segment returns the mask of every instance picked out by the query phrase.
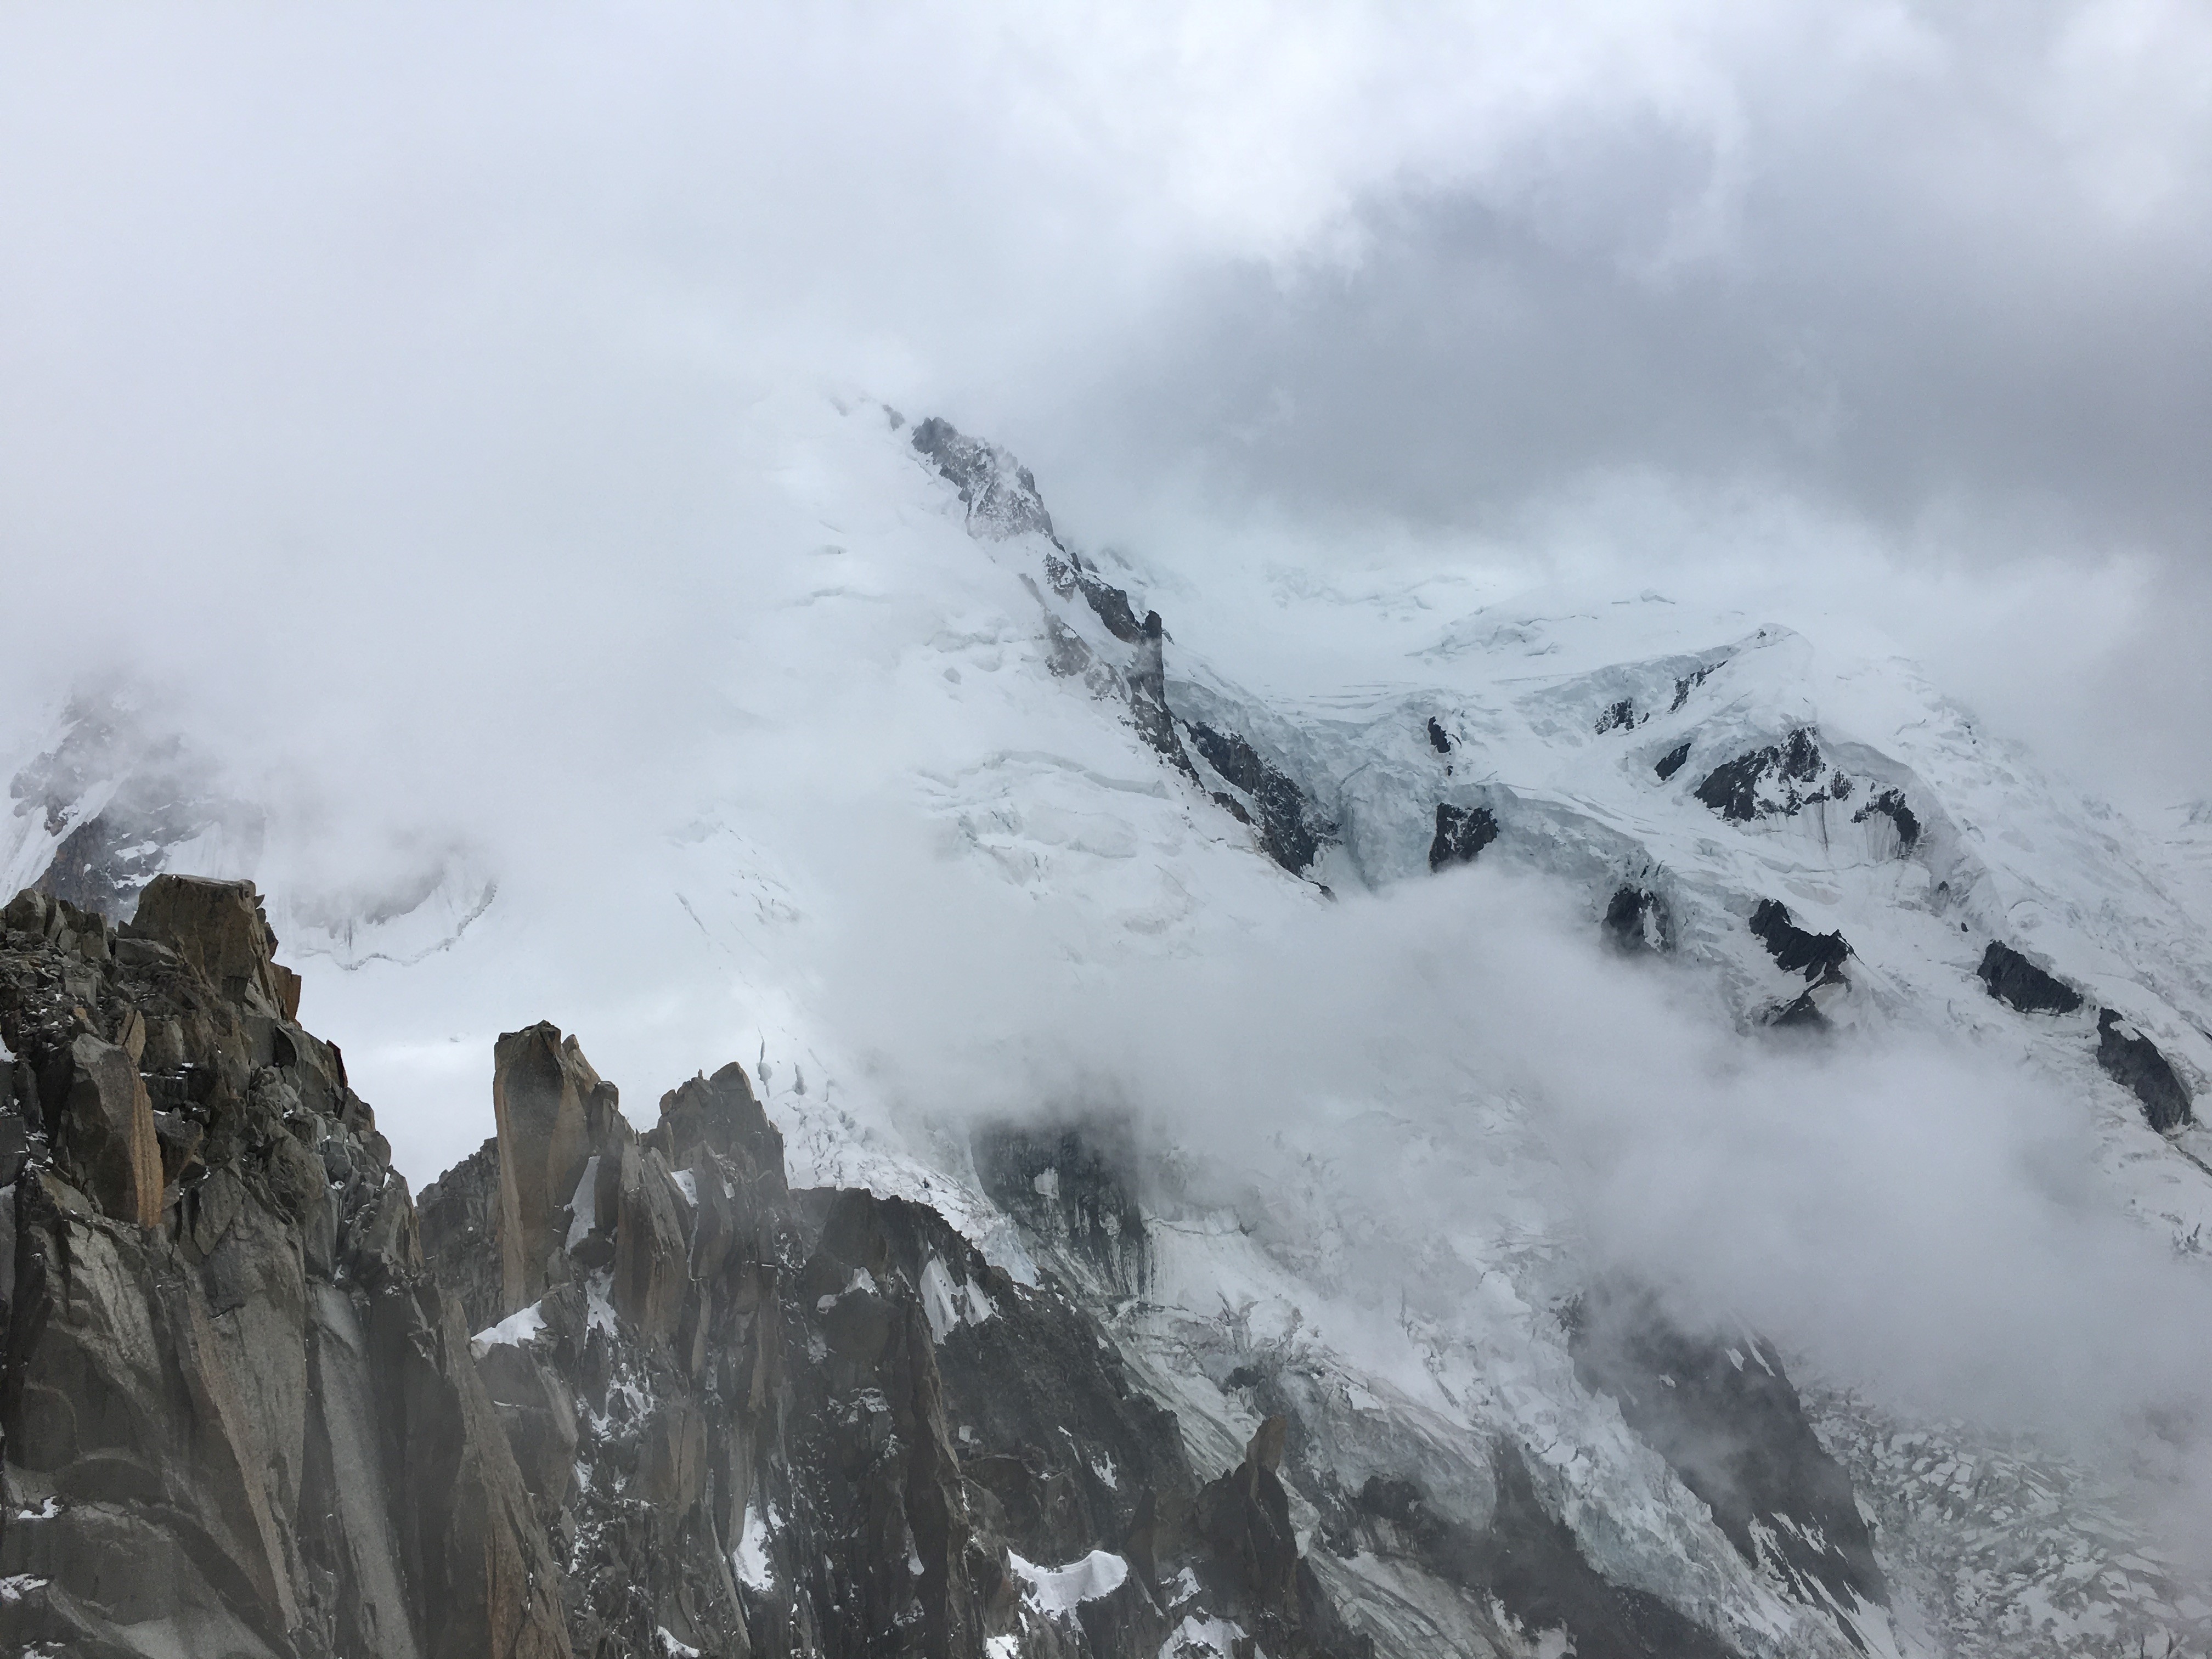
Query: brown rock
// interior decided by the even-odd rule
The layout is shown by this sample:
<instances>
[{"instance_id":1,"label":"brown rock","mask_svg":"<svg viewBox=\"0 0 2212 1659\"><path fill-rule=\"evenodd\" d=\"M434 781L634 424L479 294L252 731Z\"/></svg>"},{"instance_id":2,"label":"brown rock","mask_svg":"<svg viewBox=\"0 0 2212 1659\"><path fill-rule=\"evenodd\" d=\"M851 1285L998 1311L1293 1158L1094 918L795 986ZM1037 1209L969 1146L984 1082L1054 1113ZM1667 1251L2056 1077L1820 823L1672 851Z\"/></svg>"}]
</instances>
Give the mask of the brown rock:
<instances>
[{"instance_id":1,"label":"brown rock","mask_svg":"<svg viewBox=\"0 0 2212 1659\"><path fill-rule=\"evenodd\" d=\"M271 1015L283 1012L284 1000L278 977L273 960L276 940L269 927L252 882L226 882L165 873L148 883L131 926L133 935L167 945L203 973L216 989L230 1000L248 1003Z\"/></svg>"},{"instance_id":2,"label":"brown rock","mask_svg":"<svg viewBox=\"0 0 2212 1659\"><path fill-rule=\"evenodd\" d=\"M127 1052L92 1036L82 1036L70 1046L70 1084L62 1109L62 1151L82 1186L105 1214L149 1228L161 1219L163 1180L162 1156L148 1093Z\"/></svg>"},{"instance_id":3,"label":"brown rock","mask_svg":"<svg viewBox=\"0 0 2212 1659\"><path fill-rule=\"evenodd\" d=\"M755 1206L777 1204L786 1199L783 1138L757 1100L743 1067L733 1062L719 1069L711 1079L698 1076L661 1097L659 1125L644 1139L660 1151L672 1170L696 1168L702 1152L711 1152L724 1159Z\"/></svg>"},{"instance_id":4,"label":"brown rock","mask_svg":"<svg viewBox=\"0 0 2212 1659\"><path fill-rule=\"evenodd\" d=\"M621 1149L617 1201L616 1251L613 1267L612 1299L617 1310L647 1339L674 1336L689 1280L689 1253L681 1206L684 1202L659 1152L628 1144Z\"/></svg>"},{"instance_id":5,"label":"brown rock","mask_svg":"<svg viewBox=\"0 0 2212 1659\"><path fill-rule=\"evenodd\" d=\"M270 969L279 1011L286 1020L297 1021L302 984L297 973L289 968L271 963Z\"/></svg>"},{"instance_id":6,"label":"brown rock","mask_svg":"<svg viewBox=\"0 0 2212 1659\"><path fill-rule=\"evenodd\" d=\"M564 1040L556 1026L543 1023L517 1032L502 1034L495 1045L494 1090L501 1183L498 1215L503 1316L536 1301L547 1289L546 1258L561 1243L556 1225L574 1194L592 1147L592 1121L612 1109L614 1091L592 1069L573 1036Z\"/></svg>"},{"instance_id":7,"label":"brown rock","mask_svg":"<svg viewBox=\"0 0 2212 1659\"><path fill-rule=\"evenodd\" d=\"M477 1369L507 1434L524 1481L532 1494L555 1510L568 1504L574 1494L579 1430L574 1403L566 1384L546 1370L526 1345L509 1343L484 1344L477 1359Z\"/></svg>"}]
</instances>

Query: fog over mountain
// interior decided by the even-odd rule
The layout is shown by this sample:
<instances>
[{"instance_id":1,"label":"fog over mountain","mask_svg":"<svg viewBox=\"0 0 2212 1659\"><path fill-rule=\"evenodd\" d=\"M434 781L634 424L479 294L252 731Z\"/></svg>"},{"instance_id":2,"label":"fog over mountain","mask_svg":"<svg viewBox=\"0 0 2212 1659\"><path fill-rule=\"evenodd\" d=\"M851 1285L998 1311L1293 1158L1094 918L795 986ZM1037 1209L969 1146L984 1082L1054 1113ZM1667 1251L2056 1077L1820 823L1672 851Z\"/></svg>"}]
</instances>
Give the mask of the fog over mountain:
<instances>
[{"instance_id":1,"label":"fog over mountain","mask_svg":"<svg viewBox=\"0 0 2212 1659\"><path fill-rule=\"evenodd\" d=\"M2212 1637L2212 684L2205 435L2212 430L2212 21L2193 6L2008 7L1095 8L18 9L0 24L0 1065L10 1326L0 1633L39 1653L1875 1654L2204 1653ZM112 1566L160 1546L159 1588L125 1598Z\"/></svg>"}]
</instances>

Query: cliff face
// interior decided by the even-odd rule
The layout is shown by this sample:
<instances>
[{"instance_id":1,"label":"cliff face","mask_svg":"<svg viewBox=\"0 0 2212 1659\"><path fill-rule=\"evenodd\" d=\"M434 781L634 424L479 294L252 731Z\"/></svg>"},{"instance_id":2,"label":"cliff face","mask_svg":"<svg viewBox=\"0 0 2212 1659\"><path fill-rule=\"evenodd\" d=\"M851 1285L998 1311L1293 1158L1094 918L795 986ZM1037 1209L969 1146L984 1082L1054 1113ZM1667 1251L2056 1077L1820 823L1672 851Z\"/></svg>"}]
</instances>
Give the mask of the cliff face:
<instances>
[{"instance_id":1,"label":"cliff face","mask_svg":"<svg viewBox=\"0 0 2212 1659\"><path fill-rule=\"evenodd\" d=\"M8 1352L0 1407L8 1486L0 1545L0 1638L12 1650L106 1655L564 1656L571 1652L558 1596L558 1565L475 1364L459 1303L423 1268L412 1203L368 1108L347 1085L342 1056L296 1024L297 981L279 967L252 887L161 876L149 884L131 927L28 891L6 907L0 986L11 1185L0 1198L0 1285L8 1297Z\"/></svg>"},{"instance_id":2,"label":"cliff face","mask_svg":"<svg viewBox=\"0 0 2212 1659\"><path fill-rule=\"evenodd\" d=\"M1297 1550L1257 1583L1232 1517L1277 1487L1272 1473L1219 1480L1221 1525L1200 1524L1198 1487L1173 1416L1133 1386L1100 1324L1052 1280L1025 1285L991 1265L933 1208L856 1189L790 1190L781 1138L734 1064L665 1095L654 1127L639 1134L574 1039L545 1024L501 1037L495 1057L498 1138L425 1193L426 1252L434 1269L485 1323L474 1351L544 1528L568 1563L562 1595L579 1654L1157 1655L1181 1622L1273 1632L1271 1653L1364 1653L1326 1605L1275 1604L1297 1579Z\"/></svg>"},{"instance_id":3,"label":"cliff face","mask_svg":"<svg viewBox=\"0 0 2212 1659\"><path fill-rule=\"evenodd\" d=\"M307 1033L252 886L159 876L127 927L32 890L0 912L0 1284L8 1294L0 1639L12 1651L115 1656L554 1659L554 1656L1156 1654L1181 1626L1202 1653L1262 1628L1284 1656L1364 1652L1318 1593L1281 1521L1280 1432L1201 1492L1171 1414L1133 1387L1098 1323L1052 1280L1022 1284L989 1264L933 1209L856 1190L790 1191L781 1139L736 1065L669 1092L651 1131L638 1133L574 1040L544 1024L503 1036L494 1057L495 1139L414 1204L336 1048Z\"/></svg>"}]
</instances>

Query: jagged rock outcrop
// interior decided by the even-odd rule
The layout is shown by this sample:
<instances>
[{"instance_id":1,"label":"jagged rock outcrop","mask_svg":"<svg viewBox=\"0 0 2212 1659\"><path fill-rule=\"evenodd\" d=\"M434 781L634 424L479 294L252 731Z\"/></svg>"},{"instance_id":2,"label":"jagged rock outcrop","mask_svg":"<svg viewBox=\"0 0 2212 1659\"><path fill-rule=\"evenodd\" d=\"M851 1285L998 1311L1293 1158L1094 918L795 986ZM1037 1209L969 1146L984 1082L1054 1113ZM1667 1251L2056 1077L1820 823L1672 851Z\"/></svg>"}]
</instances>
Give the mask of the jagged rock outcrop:
<instances>
[{"instance_id":1,"label":"jagged rock outcrop","mask_svg":"<svg viewBox=\"0 0 2212 1659\"><path fill-rule=\"evenodd\" d=\"M1187 727L1199 752L1231 791L1226 798L1233 814L1259 830L1261 849L1280 866L1294 874L1304 872L1315 861L1329 836L1329 827L1317 821L1312 805L1290 776L1265 760L1244 738L1197 721Z\"/></svg>"},{"instance_id":2,"label":"jagged rock outcrop","mask_svg":"<svg viewBox=\"0 0 2212 1659\"><path fill-rule=\"evenodd\" d=\"M635 1132L573 1038L543 1025L499 1040L500 1135L425 1194L425 1251L454 1300L484 1309L477 1362L541 1524L568 1561L562 1588L570 1639L578 1654L976 1654L1155 1655L1179 1620L1223 1613L1194 1587L1217 1569L1175 1417L1133 1387L1099 1321L1053 1280L1024 1284L990 1265L933 1209L861 1190L790 1191L779 1136L736 1065L668 1092L652 1130ZM510 1258L500 1235L529 1213L508 1164L539 1180L556 1141L572 1196L543 1224L544 1293L519 1305L477 1264ZM1121 1225L1140 1248L1142 1219L1129 1206L1085 1205L1077 1182L1068 1195L1105 1264L1141 1276L1112 1249Z\"/></svg>"},{"instance_id":3,"label":"jagged rock outcrop","mask_svg":"<svg viewBox=\"0 0 2212 1659\"><path fill-rule=\"evenodd\" d=\"M493 1103L501 1151L498 1210L504 1315L537 1299L546 1288L547 1258L559 1244L556 1220L567 1211L596 1138L592 1131L615 1110L616 1097L587 1063L573 1037L566 1040L548 1023L501 1036L494 1055Z\"/></svg>"},{"instance_id":4,"label":"jagged rock outcrop","mask_svg":"<svg viewBox=\"0 0 2212 1659\"><path fill-rule=\"evenodd\" d=\"M133 926L138 934L167 941L227 998L258 1013L296 1020L300 994L298 975L274 962L275 940L251 884L221 882L185 876L167 876L152 881L139 899Z\"/></svg>"},{"instance_id":5,"label":"jagged rock outcrop","mask_svg":"<svg viewBox=\"0 0 2212 1659\"><path fill-rule=\"evenodd\" d=\"M2157 1045L2110 1007L2099 1010L2097 1060L2108 1075L2136 1094L2149 1127L2162 1133L2193 1122L2191 1095Z\"/></svg>"},{"instance_id":6,"label":"jagged rock outcrop","mask_svg":"<svg viewBox=\"0 0 2212 1659\"><path fill-rule=\"evenodd\" d=\"M1848 799L1851 781L1838 772L1823 786L1821 780L1826 763L1813 732L1801 729L1791 732L1784 742L1749 750L1715 768L1696 786L1695 797L1728 820L1744 823L1774 815L1790 816L1821 801Z\"/></svg>"},{"instance_id":7,"label":"jagged rock outcrop","mask_svg":"<svg viewBox=\"0 0 2212 1659\"><path fill-rule=\"evenodd\" d=\"M1877 815L1888 817L1896 833L1899 854L1911 853L1918 843L1923 831L1918 817L1911 809L1900 788L1881 788L1852 814L1852 823L1862 823Z\"/></svg>"},{"instance_id":8,"label":"jagged rock outcrop","mask_svg":"<svg viewBox=\"0 0 2212 1659\"><path fill-rule=\"evenodd\" d=\"M336 1051L295 1024L296 982L280 971L252 887L155 877L127 927L38 892L18 896L0 918L0 1033L15 1056L9 1115L24 1125L25 1163L3 1205L9 1344L0 1406L7 1492L0 1510L0 1645L100 1659L157 1653L550 1659L570 1653L557 1595L558 1565L472 1363L459 1309L422 1267L407 1190Z\"/></svg>"},{"instance_id":9,"label":"jagged rock outcrop","mask_svg":"<svg viewBox=\"0 0 2212 1659\"><path fill-rule=\"evenodd\" d=\"M1196 1522L1210 1555L1204 1580L1243 1626L1259 1650L1294 1659L1372 1655L1373 1644L1346 1631L1299 1548L1287 1495L1279 1477L1288 1423L1282 1416L1270 1416L1255 1431L1241 1464L1203 1487L1195 1501Z\"/></svg>"},{"instance_id":10,"label":"jagged rock outcrop","mask_svg":"<svg viewBox=\"0 0 2212 1659\"><path fill-rule=\"evenodd\" d=\"M1990 995L2021 1012L2065 1014L2079 1011L2084 1001L2080 993L2010 947L1993 939L1988 945L1976 972Z\"/></svg>"},{"instance_id":11,"label":"jagged rock outcrop","mask_svg":"<svg viewBox=\"0 0 2212 1659\"><path fill-rule=\"evenodd\" d=\"M574 1038L544 1024L502 1036L494 1053L495 1139L434 1187L420 1218L335 1049L305 1031L252 888L161 876L126 928L33 890L0 915L0 1028L13 1183L0 1198L9 1339L0 1417L7 1451L0 1642L100 1659L172 1652L291 1659L908 1654L1153 1656L1182 1620L1242 1633L1215 1540L1195 1516L1196 1488L1174 1416L1135 1388L1099 1322L1053 1279L1023 1284L990 1265L933 1210L861 1191L792 1193L778 1134L735 1065L669 1091L653 1129L638 1134ZM1306 1573L1303 1620L1334 1629Z\"/></svg>"},{"instance_id":12,"label":"jagged rock outcrop","mask_svg":"<svg viewBox=\"0 0 2212 1659\"><path fill-rule=\"evenodd\" d=\"M1439 1510L1415 1479L1373 1475L1326 1512L1329 1547L1346 1554L1361 1553L1410 1563L1474 1601L1497 1653L1571 1653L1591 1659L1735 1659L1727 1644L1653 1595L1611 1583L1588 1561L1570 1528L1543 1509L1518 1450L1501 1445L1493 1455L1494 1507L1487 1526L1475 1528Z\"/></svg>"},{"instance_id":13,"label":"jagged rock outcrop","mask_svg":"<svg viewBox=\"0 0 2212 1659\"><path fill-rule=\"evenodd\" d=\"M1633 884L1624 884L1614 890L1601 922L1604 935L1615 947L1625 951L1663 954L1673 948L1672 925L1668 908L1659 893Z\"/></svg>"},{"instance_id":14,"label":"jagged rock outcrop","mask_svg":"<svg viewBox=\"0 0 2212 1659\"><path fill-rule=\"evenodd\" d=\"M1259 1418L1236 1465L1158 1511L1195 1535L1198 1547L1182 1547L1203 1603L1165 1603L1178 1635L1169 1654L1254 1652L1321 1654L1464 1652L1489 1655L1570 1652L1649 1659L1731 1656L1731 1644L1660 1596L1610 1581L1534 1487L1522 1449L1509 1437L1469 1437L1464 1423L1437 1424L1431 1439L1413 1422L1381 1432L1342 1382L1287 1341L1214 1352L1200 1362L1224 1395ZM1115 1326L1145 1324L1121 1235L1146 1223L1131 1184L1139 1164L1130 1124L1096 1117L1067 1124L987 1126L973 1138L976 1169L1036 1256L1082 1290L1085 1301L1124 1308ZM1743 1454L1757 1469L1797 1468L1805 1444L1777 1434L1789 1457L1777 1459L1765 1441ZM1716 1414L1704 1451L1719 1458L1731 1447L1729 1425ZM1801 1502L1805 1486L1786 1486L1791 1523L1825 1513ZM1207 1616L1235 1620L1237 1634L1208 1647ZM1800 1413L1788 1419L1819 1455ZM1778 1385L1794 1413L1797 1399L1784 1377ZM1095 1434L1088 1412L1070 1414ZM1176 1342L1204 1340L1186 1328Z\"/></svg>"},{"instance_id":15,"label":"jagged rock outcrop","mask_svg":"<svg viewBox=\"0 0 2212 1659\"><path fill-rule=\"evenodd\" d=\"M1428 865L1432 872L1455 864L1471 863L1483 849L1498 839L1500 830L1494 814L1486 807L1463 808L1441 803L1435 808L1435 832L1428 854Z\"/></svg>"},{"instance_id":16,"label":"jagged rock outcrop","mask_svg":"<svg viewBox=\"0 0 2212 1659\"><path fill-rule=\"evenodd\" d=\"M986 1193L1028 1232L1086 1269L1086 1276L1111 1296L1139 1296L1148 1287L1151 1263L1142 1211L1135 1194L1135 1153L1129 1126L1110 1119L1042 1127L1010 1123L986 1124L973 1136L973 1157Z\"/></svg>"},{"instance_id":17,"label":"jagged rock outcrop","mask_svg":"<svg viewBox=\"0 0 2212 1659\"><path fill-rule=\"evenodd\" d=\"M1843 963L1850 957L1850 945L1839 931L1817 935L1796 926L1787 907L1772 899L1763 899L1755 906L1749 927L1784 974L1802 974L1808 983L1816 986L1836 982L1842 978Z\"/></svg>"}]
</instances>

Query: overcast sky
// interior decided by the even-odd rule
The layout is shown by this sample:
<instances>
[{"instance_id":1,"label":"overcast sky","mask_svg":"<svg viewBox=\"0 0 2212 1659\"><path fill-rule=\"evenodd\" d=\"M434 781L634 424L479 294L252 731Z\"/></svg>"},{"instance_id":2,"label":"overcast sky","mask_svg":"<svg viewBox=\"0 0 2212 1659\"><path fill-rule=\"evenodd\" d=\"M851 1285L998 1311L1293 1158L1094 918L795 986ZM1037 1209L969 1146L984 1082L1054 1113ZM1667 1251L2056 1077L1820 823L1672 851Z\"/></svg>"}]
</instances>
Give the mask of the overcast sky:
<instances>
[{"instance_id":1,"label":"overcast sky","mask_svg":"<svg viewBox=\"0 0 2212 1659\"><path fill-rule=\"evenodd\" d=\"M1516 545L1536 565L1598 542L1625 583L1697 582L1708 547L1764 557L1775 574L1849 562L1855 592L1987 719L2134 807L2212 793L2206 529L2212 474L2212 12L2186 0L2078 4L1237 5L1101 6L10 9L0 26L0 547L15 598L136 652L193 659L173 636L250 615L292 630L320 626L395 568L463 596L656 548L708 558L721 428L765 381L811 375L991 433L1032 461L1066 525L1185 568L1258 525L1310 562L1449 560L1465 544ZM18 698L97 647L17 648L5 690Z\"/></svg>"},{"instance_id":2,"label":"overcast sky","mask_svg":"<svg viewBox=\"0 0 2212 1659\"><path fill-rule=\"evenodd\" d=\"M441 829L441 791L540 836L541 876L604 878L710 770L823 816L913 757L873 704L764 738L700 665L753 652L774 696L778 606L811 578L771 564L821 532L811 490L762 489L793 386L857 390L999 439L1031 464L1063 531L1154 571L1183 650L1272 564L1305 567L1304 592L1412 587L1472 596L1513 579L1645 591L1914 651L1982 720L2138 812L2211 793L2212 12L2201 0L1959 3L1192 4L441 4L0 9L0 726L88 672L124 666L200 716L261 727L349 778L318 851L374 876L370 819ZM1790 1114L1767 1170L1753 1131L1790 1079L1704 1087L1697 1037L1608 965L1507 952L1488 1014L1480 976L1419 984L1418 946L1528 921L1469 888L1447 909L1345 906L1280 957L1227 951L1219 985L1167 975L1105 1010L1054 1000L1055 939L985 926L921 879L869 905L871 858L850 859L857 956L832 1005L951 1099L958 1061L932 1045L1001 1023L1072 1031L1155 1098L1205 1097L1208 1065L1327 1078L1366 1065L1360 1041L1446 1030L1483 1064L1534 1030L1526 1012L1622 1006L1614 1044L1553 1043L1569 1123L1624 1159L1589 1176L1626 1257L1698 1239L1705 1282L1787 1327L1802 1269L1878 1294L1832 1307L1833 1363L1903 1354L1932 1389L1979 1363L2033 1416L2106 1388L2116 1413L2198 1387L2204 1321L2147 1234L2057 1228L2039 1159L2063 1115L2049 1098L1915 1055L1850 1066L1827 1085L1864 1112ZM413 1133L441 1107L374 1071L376 1041L435 1045L457 1101L481 1102L487 1043L352 1006L362 1087ZM592 1030L722 1043L705 980L647 1014L576 994ZM562 1011L476 986L483 1033ZM577 977L646 1004L627 958L581 950ZM501 868L509 914L532 924L527 864ZM646 951L613 897L592 927ZM1242 1133L1240 1071L1210 1133ZM621 1078L641 1103L669 1079L642 1063ZM456 1109L436 1133L472 1139L489 1125ZM1706 1158L1656 1183L1639 1159Z\"/></svg>"}]
</instances>

